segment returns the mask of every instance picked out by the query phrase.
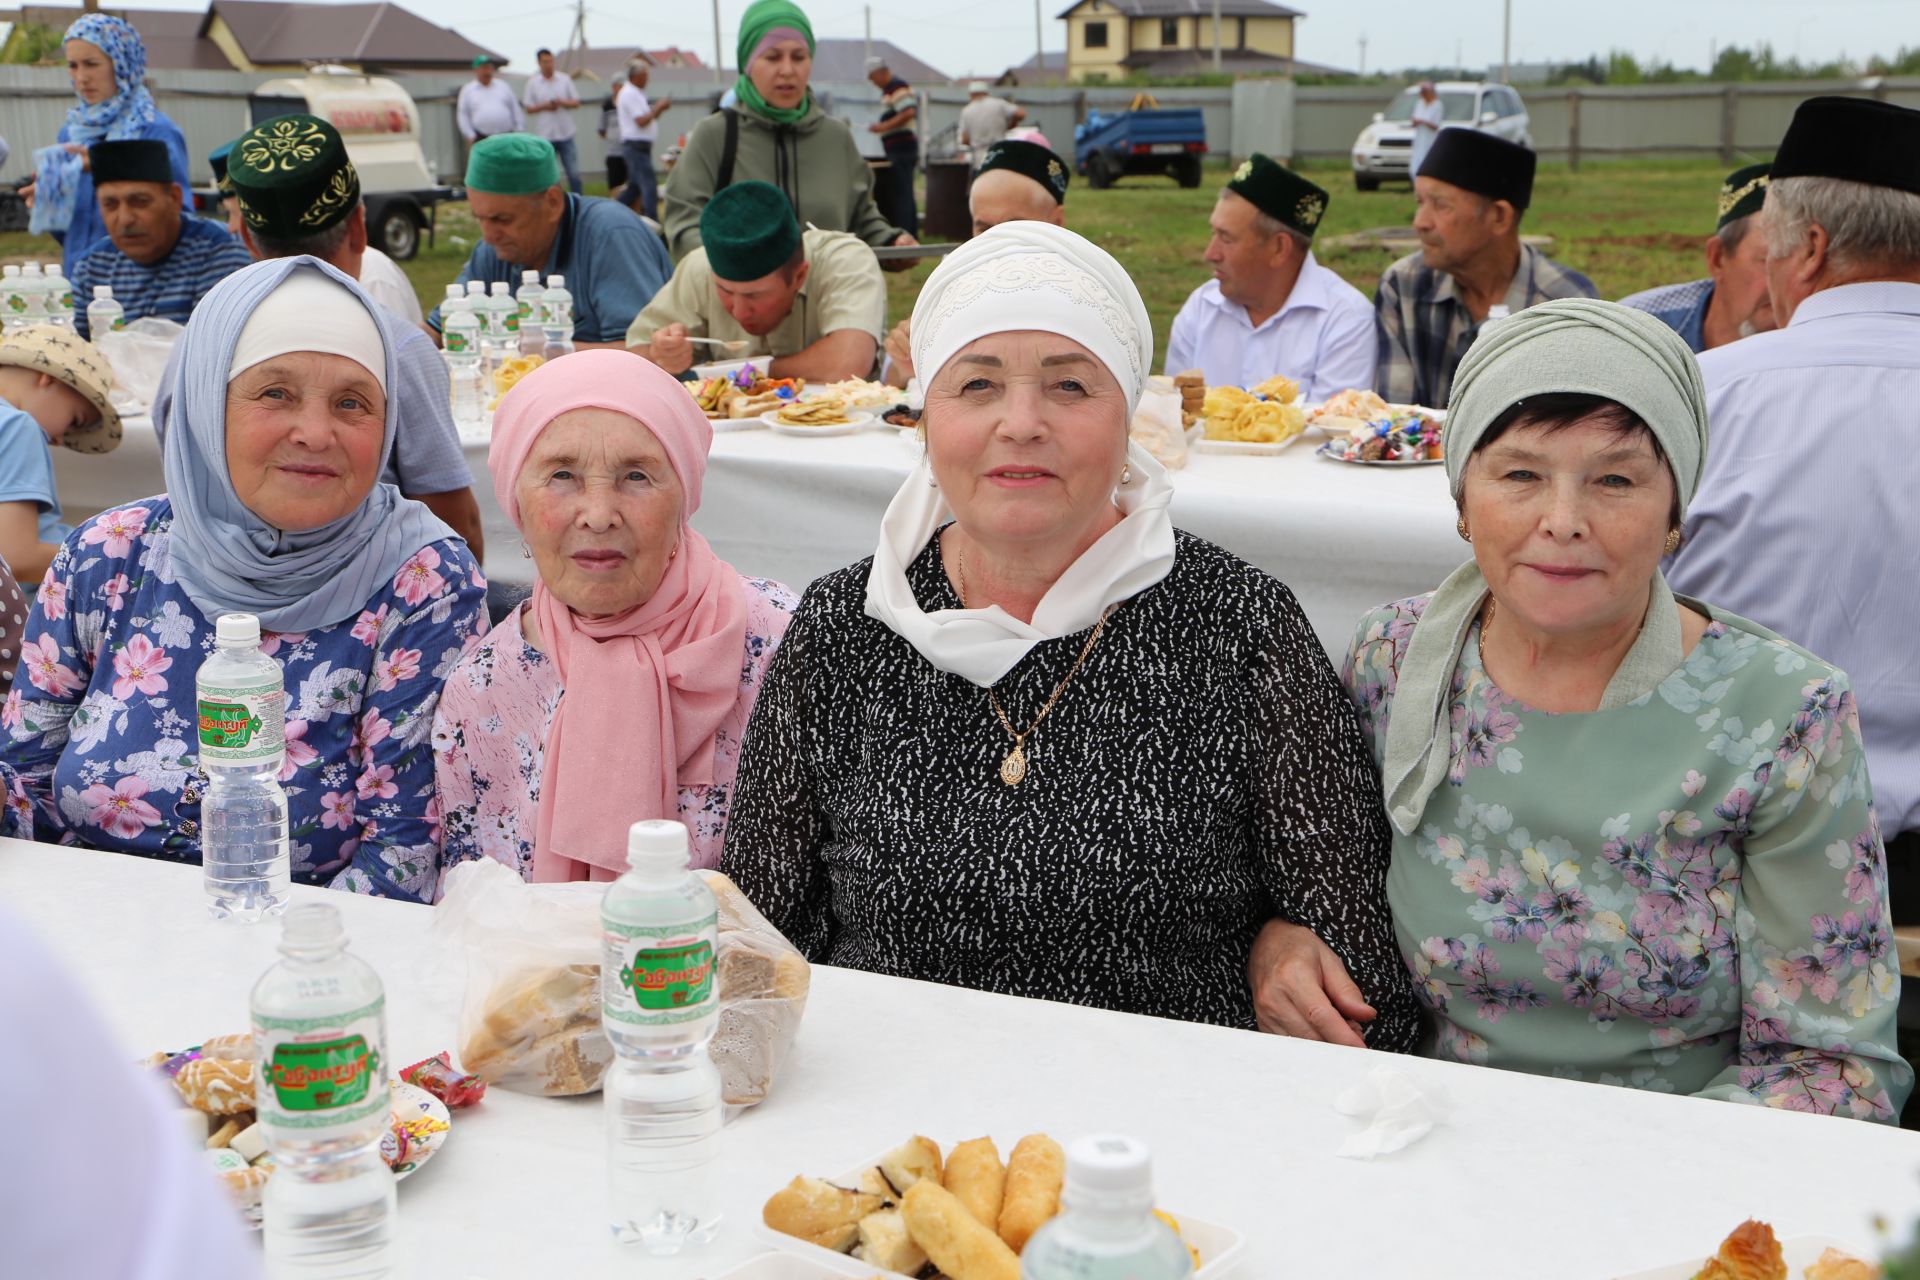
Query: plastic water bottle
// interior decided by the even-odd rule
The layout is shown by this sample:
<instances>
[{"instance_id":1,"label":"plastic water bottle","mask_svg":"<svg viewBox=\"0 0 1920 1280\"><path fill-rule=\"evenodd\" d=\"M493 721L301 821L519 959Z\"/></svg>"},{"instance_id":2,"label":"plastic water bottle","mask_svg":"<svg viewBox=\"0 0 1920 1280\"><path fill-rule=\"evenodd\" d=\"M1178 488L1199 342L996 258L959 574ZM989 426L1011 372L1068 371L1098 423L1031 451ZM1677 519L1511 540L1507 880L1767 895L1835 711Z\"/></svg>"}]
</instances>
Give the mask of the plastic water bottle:
<instances>
[{"instance_id":1,"label":"plastic water bottle","mask_svg":"<svg viewBox=\"0 0 1920 1280\"><path fill-rule=\"evenodd\" d=\"M443 344L451 381L452 415L457 425L477 425L483 421L485 401L482 397L482 356L479 348L480 322L469 298L449 298L443 306Z\"/></svg>"},{"instance_id":2,"label":"plastic water bottle","mask_svg":"<svg viewBox=\"0 0 1920 1280\"><path fill-rule=\"evenodd\" d=\"M544 354L545 339L543 329L544 295L538 270L524 270L522 283L515 297L519 326L518 350L520 355L540 356Z\"/></svg>"},{"instance_id":3,"label":"plastic water bottle","mask_svg":"<svg viewBox=\"0 0 1920 1280\"><path fill-rule=\"evenodd\" d=\"M378 1148L389 1123L389 1079L383 985L372 967L348 952L338 907L309 901L286 912L279 949L283 958L260 978L251 994L252 1030L260 1066L256 1096L258 1118L276 1167L263 1192L264 1245L270 1278L370 1280L390 1274L396 1211L394 1179Z\"/></svg>"},{"instance_id":4,"label":"plastic water bottle","mask_svg":"<svg viewBox=\"0 0 1920 1280\"><path fill-rule=\"evenodd\" d=\"M490 379L498 363L506 357L491 339L488 310L488 299L486 282L478 280L468 280L465 287L465 296L471 306L478 324L477 347L481 357L481 372L483 383Z\"/></svg>"},{"instance_id":5,"label":"plastic water bottle","mask_svg":"<svg viewBox=\"0 0 1920 1280\"><path fill-rule=\"evenodd\" d=\"M24 299L23 321L28 325L38 325L47 323L49 318L47 306L46 282L41 264L37 261L30 261L23 267L21 288Z\"/></svg>"},{"instance_id":6,"label":"plastic water bottle","mask_svg":"<svg viewBox=\"0 0 1920 1280\"><path fill-rule=\"evenodd\" d=\"M70 283L65 278L60 264L48 264L45 269L46 275L46 304L50 323L69 330L74 328L75 303Z\"/></svg>"},{"instance_id":7,"label":"plastic water bottle","mask_svg":"<svg viewBox=\"0 0 1920 1280\"><path fill-rule=\"evenodd\" d=\"M87 317L90 337L97 340L102 334L123 330L126 324L124 307L112 297L111 285L95 285L93 289L93 299L87 307Z\"/></svg>"},{"instance_id":8,"label":"plastic water bottle","mask_svg":"<svg viewBox=\"0 0 1920 1280\"><path fill-rule=\"evenodd\" d=\"M1150 1154L1143 1143L1120 1135L1098 1135L1080 1139L1068 1147L1061 1213L1032 1236L1021 1256L1021 1280L1180 1280L1193 1272L1192 1255L1171 1228L1154 1216Z\"/></svg>"},{"instance_id":9,"label":"plastic water bottle","mask_svg":"<svg viewBox=\"0 0 1920 1280\"><path fill-rule=\"evenodd\" d=\"M547 277L547 288L543 299L544 359L550 361L575 351L573 340L572 296L565 286L564 277L558 274Z\"/></svg>"},{"instance_id":10,"label":"plastic water bottle","mask_svg":"<svg viewBox=\"0 0 1920 1280\"><path fill-rule=\"evenodd\" d=\"M20 264L8 264L0 268L0 331L9 332L25 324L25 314L26 300Z\"/></svg>"},{"instance_id":11,"label":"plastic water bottle","mask_svg":"<svg viewBox=\"0 0 1920 1280\"><path fill-rule=\"evenodd\" d=\"M259 621L252 614L222 614L216 625L216 648L199 667L196 690L200 765L208 780L201 806L201 847L207 907L216 918L252 921L285 910L290 884L288 800L278 778L284 759L285 700L281 664L261 651Z\"/></svg>"},{"instance_id":12,"label":"plastic water bottle","mask_svg":"<svg viewBox=\"0 0 1920 1280\"><path fill-rule=\"evenodd\" d=\"M706 1050L718 1024L716 901L704 881L690 872L687 829L678 822L653 820L634 823L629 836L629 870L610 886L603 900L602 1024L617 1055L603 1082L608 1129L610 1225L616 1240L664 1257L711 1241L720 1220L711 1167L723 1119L720 1078Z\"/></svg>"},{"instance_id":13,"label":"plastic water bottle","mask_svg":"<svg viewBox=\"0 0 1920 1280\"><path fill-rule=\"evenodd\" d=\"M505 281L493 281L481 310L485 330L494 347L497 362L503 363L518 351L518 307Z\"/></svg>"}]
</instances>

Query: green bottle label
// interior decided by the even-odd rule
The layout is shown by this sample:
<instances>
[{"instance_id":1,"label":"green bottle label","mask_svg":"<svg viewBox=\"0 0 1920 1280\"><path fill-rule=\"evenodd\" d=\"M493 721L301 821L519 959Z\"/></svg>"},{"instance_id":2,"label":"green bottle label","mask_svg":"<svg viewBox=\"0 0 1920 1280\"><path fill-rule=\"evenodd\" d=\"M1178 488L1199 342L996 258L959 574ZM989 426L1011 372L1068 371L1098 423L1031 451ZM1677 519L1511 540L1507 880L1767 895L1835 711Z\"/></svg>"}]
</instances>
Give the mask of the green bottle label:
<instances>
[{"instance_id":1,"label":"green bottle label","mask_svg":"<svg viewBox=\"0 0 1920 1280\"><path fill-rule=\"evenodd\" d=\"M449 353L458 354L465 354L472 350L473 341L470 334L464 331L448 327L444 332L443 336L445 348Z\"/></svg>"},{"instance_id":2,"label":"green bottle label","mask_svg":"<svg viewBox=\"0 0 1920 1280\"><path fill-rule=\"evenodd\" d=\"M117 332L125 329L127 323L123 315L115 319L110 326L111 331Z\"/></svg>"},{"instance_id":3,"label":"green bottle label","mask_svg":"<svg viewBox=\"0 0 1920 1280\"><path fill-rule=\"evenodd\" d=\"M717 1001L715 966L717 915L711 915L687 927L665 931L656 928L636 928L603 919L603 1012L606 1017L635 1026L665 1026L710 1016Z\"/></svg>"},{"instance_id":4,"label":"green bottle label","mask_svg":"<svg viewBox=\"0 0 1920 1280\"><path fill-rule=\"evenodd\" d=\"M8 309L16 313L24 313L26 309L26 301L24 294L16 292L9 295L6 300Z\"/></svg>"},{"instance_id":5,"label":"green bottle label","mask_svg":"<svg viewBox=\"0 0 1920 1280\"><path fill-rule=\"evenodd\" d=\"M524 308L518 308L504 313L504 323L507 333L518 333L520 326L520 318Z\"/></svg>"},{"instance_id":6,"label":"green bottle label","mask_svg":"<svg viewBox=\"0 0 1920 1280\"><path fill-rule=\"evenodd\" d=\"M279 1107L291 1112L319 1112L351 1107L368 1099L372 1082L379 1068L378 1057L361 1034L305 1043L284 1042L274 1047L269 1066L269 1081Z\"/></svg>"},{"instance_id":7,"label":"green bottle label","mask_svg":"<svg viewBox=\"0 0 1920 1280\"><path fill-rule=\"evenodd\" d=\"M198 738L202 761L220 764L249 764L280 760L284 751L285 695L277 680L270 683L237 686L200 683L197 690Z\"/></svg>"}]
</instances>

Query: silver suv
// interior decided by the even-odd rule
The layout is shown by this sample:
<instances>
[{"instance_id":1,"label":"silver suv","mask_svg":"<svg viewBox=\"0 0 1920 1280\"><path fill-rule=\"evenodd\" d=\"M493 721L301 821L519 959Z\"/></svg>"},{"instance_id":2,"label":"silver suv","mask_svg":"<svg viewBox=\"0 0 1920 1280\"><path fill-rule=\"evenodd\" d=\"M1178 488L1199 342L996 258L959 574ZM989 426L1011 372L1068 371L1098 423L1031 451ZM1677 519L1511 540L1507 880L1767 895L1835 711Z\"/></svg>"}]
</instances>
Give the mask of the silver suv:
<instances>
[{"instance_id":1,"label":"silver suv","mask_svg":"<svg viewBox=\"0 0 1920 1280\"><path fill-rule=\"evenodd\" d=\"M1414 133L1411 117L1419 97L1418 86L1409 86L1359 134L1352 148L1352 169L1357 190L1376 190L1383 180L1408 180ZM1443 127L1461 126L1475 128L1531 148L1530 117L1517 91L1506 85L1482 82L1446 81L1435 83L1444 114Z\"/></svg>"}]
</instances>

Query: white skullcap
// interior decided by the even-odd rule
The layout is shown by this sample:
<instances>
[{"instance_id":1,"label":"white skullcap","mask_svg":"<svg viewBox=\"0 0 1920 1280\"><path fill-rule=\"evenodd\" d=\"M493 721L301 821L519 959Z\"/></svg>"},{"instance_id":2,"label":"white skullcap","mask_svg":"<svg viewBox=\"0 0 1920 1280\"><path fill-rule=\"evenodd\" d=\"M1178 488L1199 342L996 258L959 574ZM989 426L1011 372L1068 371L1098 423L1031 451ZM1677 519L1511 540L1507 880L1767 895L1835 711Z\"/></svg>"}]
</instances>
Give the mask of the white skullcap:
<instances>
[{"instance_id":1,"label":"white skullcap","mask_svg":"<svg viewBox=\"0 0 1920 1280\"><path fill-rule=\"evenodd\" d=\"M355 361L372 375L386 394L386 354L380 331L366 305L348 289L315 269L292 270L255 308L242 328L228 372L228 381L261 362L292 352L314 352L336 355Z\"/></svg>"},{"instance_id":2,"label":"white skullcap","mask_svg":"<svg viewBox=\"0 0 1920 1280\"><path fill-rule=\"evenodd\" d=\"M1112 256L1080 235L1052 224L1015 220L997 226L967 242L944 259L928 279L915 304L910 323L913 365L925 386L956 353L978 338L1011 331L1043 331L1066 337L1082 345L1115 375L1125 392L1129 422L1143 392L1153 357L1153 337L1148 312L1131 278Z\"/></svg>"}]
</instances>

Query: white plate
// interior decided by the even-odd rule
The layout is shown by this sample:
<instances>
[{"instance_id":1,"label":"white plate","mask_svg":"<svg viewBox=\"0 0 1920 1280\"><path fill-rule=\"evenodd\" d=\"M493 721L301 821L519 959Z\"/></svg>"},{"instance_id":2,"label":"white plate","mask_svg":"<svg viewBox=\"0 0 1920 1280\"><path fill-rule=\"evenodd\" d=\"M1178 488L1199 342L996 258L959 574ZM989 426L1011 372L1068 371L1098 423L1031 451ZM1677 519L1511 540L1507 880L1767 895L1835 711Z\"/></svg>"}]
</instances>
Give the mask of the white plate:
<instances>
[{"instance_id":1,"label":"white plate","mask_svg":"<svg viewBox=\"0 0 1920 1280\"><path fill-rule=\"evenodd\" d=\"M1782 1240L1781 1244L1787 1265L1789 1280L1803 1280L1804 1269L1816 1262L1827 1248L1832 1247L1862 1258L1868 1258L1867 1252L1834 1238L1808 1236ZM1704 1264L1707 1254L1695 1260L1619 1276L1613 1280L1690 1280Z\"/></svg>"},{"instance_id":2,"label":"white plate","mask_svg":"<svg viewBox=\"0 0 1920 1280\"><path fill-rule=\"evenodd\" d=\"M730 377L750 363L755 363L750 359L738 359L693 365L692 372L696 379L702 380L715 377Z\"/></svg>"},{"instance_id":3,"label":"white plate","mask_svg":"<svg viewBox=\"0 0 1920 1280\"><path fill-rule=\"evenodd\" d=\"M1324 402L1320 404L1302 405L1308 414L1308 430L1326 438L1335 439L1344 439L1347 435L1349 430L1328 428L1313 420L1314 416L1323 406ZM1446 417L1446 411L1408 404L1389 403L1388 408L1395 414L1412 411L1444 424Z\"/></svg>"},{"instance_id":4,"label":"white plate","mask_svg":"<svg viewBox=\"0 0 1920 1280\"><path fill-rule=\"evenodd\" d=\"M1395 461L1352 459L1344 457L1340 448L1340 441L1328 440L1314 451L1319 456L1328 460L1353 465L1397 469L1444 465L1444 458L1403 461Z\"/></svg>"},{"instance_id":5,"label":"white plate","mask_svg":"<svg viewBox=\"0 0 1920 1280\"><path fill-rule=\"evenodd\" d=\"M1257 442L1210 439L1203 434L1191 443L1192 450L1197 453L1247 456L1275 456L1286 450L1302 437L1298 433L1281 442Z\"/></svg>"},{"instance_id":6,"label":"white plate","mask_svg":"<svg viewBox=\"0 0 1920 1280\"><path fill-rule=\"evenodd\" d=\"M710 420L714 433L724 433L763 429L766 425L758 416L745 418L719 418Z\"/></svg>"},{"instance_id":7,"label":"white plate","mask_svg":"<svg viewBox=\"0 0 1920 1280\"><path fill-rule=\"evenodd\" d=\"M829 425L811 426L782 422L778 416L781 410L771 410L761 415L760 422L778 433L806 437L820 437L847 434L863 430L874 421L875 416L872 412L864 410L846 410L848 421Z\"/></svg>"},{"instance_id":8,"label":"white plate","mask_svg":"<svg viewBox=\"0 0 1920 1280\"><path fill-rule=\"evenodd\" d=\"M1181 1238L1200 1254L1200 1266L1193 1273L1194 1280L1223 1280L1232 1273L1244 1248L1244 1237L1237 1230L1193 1217L1175 1208L1164 1209L1181 1224ZM888 1280L914 1280L900 1273L879 1268L766 1227L763 1221L756 1226L757 1233L781 1251L818 1262L844 1274ZM877 1163L888 1152L880 1152L829 1180L841 1187L857 1187L862 1174ZM1003 1159L1012 1152L1014 1143L995 1140ZM951 1144L943 1146L943 1157L953 1149Z\"/></svg>"},{"instance_id":9,"label":"white plate","mask_svg":"<svg viewBox=\"0 0 1920 1280\"><path fill-rule=\"evenodd\" d=\"M432 1158L445 1142L450 1133L450 1113L444 1102L418 1086L395 1079L390 1081L390 1117L393 1124L409 1123L415 1126L407 1158L392 1168L395 1181L404 1180ZM263 1207L258 1201L242 1210L247 1226L260 1230L263 1220ZM385 1145L392 1140L390 1134L383 1137L383 1159Z\"/></svg>"},{"instance_id":10,"label":"white plate","mask_svg":"<svg viewBox=\"0 0 1920 1280\"><path fill-rule=\"evenodd\" d=\"M765 1253L757 1256L718 1276L714 1280L845 1280L849 1277L873 1274L872 1270L858 1271L852 1259L840 1256L841 1266L831 1267L810 1259L779 1253Z\"/></svg>"}]
</instances>

